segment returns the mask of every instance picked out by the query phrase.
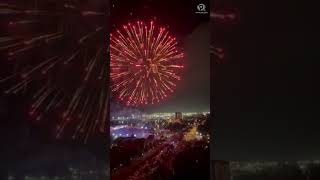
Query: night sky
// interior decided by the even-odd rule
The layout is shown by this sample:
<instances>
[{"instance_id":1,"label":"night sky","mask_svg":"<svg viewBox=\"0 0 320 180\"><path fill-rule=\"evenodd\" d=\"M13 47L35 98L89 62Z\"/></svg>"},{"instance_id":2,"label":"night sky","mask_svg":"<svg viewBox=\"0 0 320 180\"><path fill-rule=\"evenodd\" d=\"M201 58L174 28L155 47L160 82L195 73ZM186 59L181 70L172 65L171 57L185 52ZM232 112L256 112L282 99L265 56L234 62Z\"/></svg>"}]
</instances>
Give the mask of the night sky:
<instances>
[{"instance_id":1,"label":"night sky","mask_svg":"<svg viewBox=\"0 0 320 180\"><path fill-rule=\"evenodd\" d=\"M225 48L227 54L224 64L215 65L212 69L213 75L213 83L212 102L214 117L214 137L214 159L245 160L284 160L307 159L320 159L319 127L318 118L319 97L317 75L319 62L318 41L317 43L318 32L315 27L315 11L306 11L306 6L292 1L228 1L216 0L213 5L216 10L233 10L237 13L238 19L235 23L226 23L214 22L212 38Z\"/></svg>"},{"instance_id":2,"label":"night sky","mask_svg":"<svg viewBox=\"0 0 320 180\"><path fill-rule=\"evenodd\" d=\"M151 110L159 112L178 112L176 111L185 112L206 112L210 111L210 65L209 42L210 38L209 29L209 23L203 23L196 27L193 32L186 37L184 43L184 49L186 53L186 57L184 60L185 66L181 81L177 83L177 88L173 95L166 100L158 106L150 107Z\"/></svg>"}]
</instances>

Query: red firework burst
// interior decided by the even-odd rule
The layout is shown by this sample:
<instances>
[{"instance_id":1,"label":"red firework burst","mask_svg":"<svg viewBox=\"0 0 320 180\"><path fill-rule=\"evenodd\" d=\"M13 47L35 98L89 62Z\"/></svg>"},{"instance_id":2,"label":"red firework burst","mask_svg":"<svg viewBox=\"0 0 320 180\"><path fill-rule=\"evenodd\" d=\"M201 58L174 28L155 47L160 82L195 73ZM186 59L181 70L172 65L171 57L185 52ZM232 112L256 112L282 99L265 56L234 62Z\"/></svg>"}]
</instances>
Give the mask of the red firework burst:
<instances>
[{"instance_id":1,"label":"red firework burst","mask_svg":"<svg viewBox=\"0 0 320 180\"><path fill-rule=\"evenodd\" d=\"M163 27L156 26L153 21L146 23L138 21L135 23L129 23L116 31L115 33L110 35L111 77L113 83L112 88L113 93L122 101L123 101L128 105L151 104L157 103L166 98L168 94L173 92L177 81L181 79L180 74L183 67L181 60L183 59L184 55L182 51L179 47L175 37L170 36L170 33Z\"/></svg>"},{"instance_id":2,"label":"red firework burst","mask_svg":"<svg viewBox=\"0 0 320 180\"><path fill-rule=\"evenodd\" d=\"M105 31L105 21L107 16L104 3L99 6L84 6L83 2L47 1L10 1L10 3L0 3L1 20L0 25L0 68L0 90L4 89L4 94L22 94L31 101L29 113L31 119L37 120L34 123L43 123L37 121L41 120L52 123L56 123L55 129L56 137L60 138L70 136L74 139L79 139L86 142L93 137L105 134L107 130L108 106L109 98L108 87L109 83L108 70L108 63L105 59L103 48Z\"/></svg>"}]
</instances>

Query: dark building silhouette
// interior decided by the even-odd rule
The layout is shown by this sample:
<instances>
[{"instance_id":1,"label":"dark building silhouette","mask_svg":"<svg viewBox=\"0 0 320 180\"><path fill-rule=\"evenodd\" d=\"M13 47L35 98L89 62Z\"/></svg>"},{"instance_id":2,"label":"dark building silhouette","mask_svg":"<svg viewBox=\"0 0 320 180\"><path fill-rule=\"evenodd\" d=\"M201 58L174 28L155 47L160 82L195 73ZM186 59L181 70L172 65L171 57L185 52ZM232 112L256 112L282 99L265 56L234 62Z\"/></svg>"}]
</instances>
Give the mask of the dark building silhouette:
<instances>
[{"instance_id":1,"label":"dark building silhouette","mask_svg":"<svg viewBox=\"0 0 320 180\"><path fill-rule=\"evenodd\" d=\"M182 120L182 112L175 112L175 120Z\"/></svg>"},{"instance_id":2,"label":"dark building silhouette","mask_svg":"<svg viewBox=\"0 0 320 180\"><path fill-rule=\"evenodd\" d=\"M231 178L230 163L228 161L216 160L213 161L214 173L214 179L217 180L231 180Z\"/></svg>"}]
</instances>

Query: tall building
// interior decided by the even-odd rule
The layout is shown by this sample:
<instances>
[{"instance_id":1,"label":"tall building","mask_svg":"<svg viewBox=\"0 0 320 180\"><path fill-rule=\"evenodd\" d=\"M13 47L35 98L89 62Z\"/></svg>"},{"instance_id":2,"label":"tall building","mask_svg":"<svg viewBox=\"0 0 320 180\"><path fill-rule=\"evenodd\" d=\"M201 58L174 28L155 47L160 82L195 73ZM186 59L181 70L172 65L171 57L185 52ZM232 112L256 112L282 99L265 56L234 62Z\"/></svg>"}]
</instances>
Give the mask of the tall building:
<instances>
[{"instance_id":1,"label":"tall building","mask_svg":"<svg viewBox=\"0 0 320 180\"><path fill-rule=\"evenodd\" d=\"M175 112L175 120L182 120L182 112Z\"/></svg>"},{"instance_id":2,"label":"tall building","mask_svg":"<svg viewBox=\"0 0 320 180\"><path fill-rule=\"evenodd\" d=\"M217 180L231 180L230 163L227 161L215 160L214 162L213 160L214 175L214 179Z\"/></svg>"}]
</instances>

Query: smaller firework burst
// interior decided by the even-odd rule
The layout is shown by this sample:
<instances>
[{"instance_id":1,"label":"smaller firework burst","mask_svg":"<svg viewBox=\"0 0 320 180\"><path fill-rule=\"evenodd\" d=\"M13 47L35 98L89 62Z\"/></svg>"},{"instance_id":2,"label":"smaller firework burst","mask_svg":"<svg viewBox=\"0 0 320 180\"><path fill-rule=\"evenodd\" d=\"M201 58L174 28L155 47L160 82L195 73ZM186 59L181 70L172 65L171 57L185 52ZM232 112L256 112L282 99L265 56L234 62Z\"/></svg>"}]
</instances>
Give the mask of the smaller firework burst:
<instances>
[{"instance_id":1,"label":"smaller firework burst","mask_svg":"<svg viewBox=\"0 0 320 180\"><path fill-rule=\"evenodd\" d=\"M217 45L213 42L212 41L210 48L210 53L216 57L218 58L216 62L218 63L221 62L222 59L224 59L225 55L224 49L216 46ZM213 11L210 15L210 18L213 20L227 21L233 21L235 18L235 14L229 13L213 13Z\"/></svg>"}]
</instances>

